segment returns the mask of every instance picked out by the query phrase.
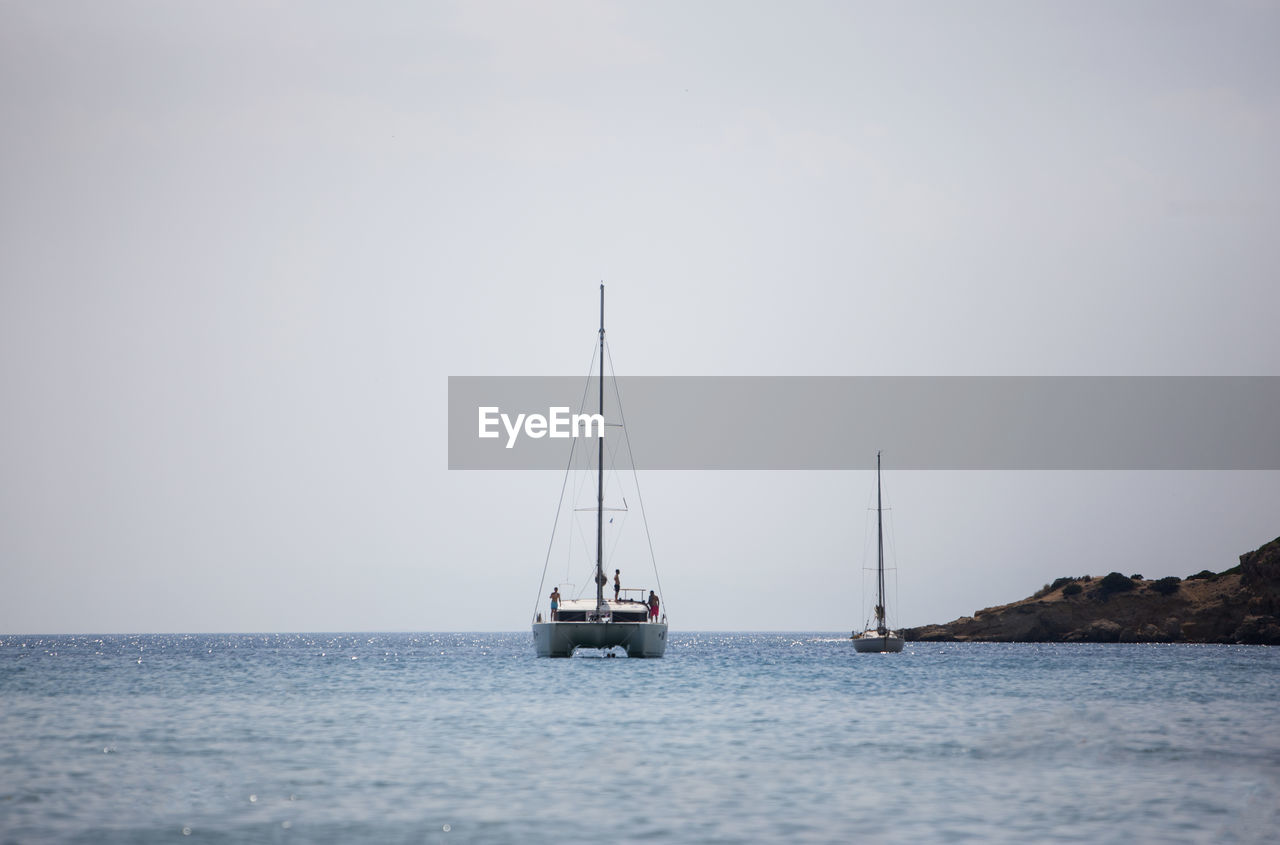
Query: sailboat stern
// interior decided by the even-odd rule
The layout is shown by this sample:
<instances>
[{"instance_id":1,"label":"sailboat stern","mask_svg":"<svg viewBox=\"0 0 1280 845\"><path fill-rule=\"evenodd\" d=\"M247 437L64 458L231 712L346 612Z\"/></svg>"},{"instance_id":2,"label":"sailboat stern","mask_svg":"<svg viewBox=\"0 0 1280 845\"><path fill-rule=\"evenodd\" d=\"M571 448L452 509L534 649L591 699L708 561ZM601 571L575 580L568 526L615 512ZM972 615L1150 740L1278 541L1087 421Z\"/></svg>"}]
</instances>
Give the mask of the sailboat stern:
<instances>
[{"instance_id":1,"label":"sailboat stern","mask_svg":"<svg viewBox=\"0 0 1280 845\"><path fill-rule=\"evenodd\" d=\"M580 648L600 649L625 648L628 657L649 658L663 657L667 641L667 624L663 622L580 622L552 621L532 623L532 632L536 654L540 657L569 657Z\"/></svg>"},{"instance_id":2,"label":"sailboat stern","mask_svg":"<svg viewBox=\"0 0 1280 845\"><path fill-rule=\"evenodd\" d=\"M860 635L852 636L855 651L859 653L898 653L902 652L904 644L903 638L894 632L890 631L882 633L873 630L869 630Z\"/></svg>"}]
</instances>

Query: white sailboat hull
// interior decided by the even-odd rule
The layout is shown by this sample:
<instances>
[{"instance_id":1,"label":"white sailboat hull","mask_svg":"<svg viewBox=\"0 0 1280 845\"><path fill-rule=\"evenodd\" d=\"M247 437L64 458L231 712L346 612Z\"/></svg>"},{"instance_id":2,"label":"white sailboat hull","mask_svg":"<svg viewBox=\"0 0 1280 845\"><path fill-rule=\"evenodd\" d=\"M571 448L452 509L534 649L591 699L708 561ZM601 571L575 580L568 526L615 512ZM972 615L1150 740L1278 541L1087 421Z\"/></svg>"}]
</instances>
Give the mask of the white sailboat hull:
<instances>
[{"instance_id":1,"label":"white sailboat hull","mask_svg":"<svg viewBox=\"0 0 1280 845\"><path fill-rule=\"evenodd\" d=\"M873 631L869 631L853 638L855 651L859 653L898 653L903 650L904 642L903 638L891 632L885 635L880 635Z\"/></svg>"},{"instance_id":2,"label":"white sailboat hull","mask_svg":"<svg viewBox=\"0 0 1280 845\"><path fill-rule=\"evenodd\" d=\"M605 649L622 646L630 657L655 658L664 656L667 639L667 624L663 622L574 622L553 621L532 623L532 631L537 657L569 657L579 648Z\"/></svg>"}]
</instances>

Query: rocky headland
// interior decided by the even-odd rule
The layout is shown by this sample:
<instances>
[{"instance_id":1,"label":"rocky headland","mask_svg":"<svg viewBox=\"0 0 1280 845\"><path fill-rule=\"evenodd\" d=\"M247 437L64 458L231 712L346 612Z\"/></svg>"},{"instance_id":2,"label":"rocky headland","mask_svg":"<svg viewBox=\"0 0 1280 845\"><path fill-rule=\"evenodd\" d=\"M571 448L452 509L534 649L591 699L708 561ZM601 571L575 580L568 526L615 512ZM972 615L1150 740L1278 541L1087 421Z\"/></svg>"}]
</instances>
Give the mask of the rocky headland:
<instances>
[{"instance_id":1,"label":"rocky headland","mask_svg":"<svg viewBox=\"0 0 1280 845\"><path fill-rule=\"evenodd\" d=\"M1085 576L1060 578L1026 599L1002 606L987 608L948 623L902 630L907 640L924 641L1058 642L1152 642L1254 644L1280 645L1280 537L1255 550L1240 556L1239 565L1218 573L1206 570L1183 579L1170 577L1153 580L1114 572L1102 577Z\"/></svg>"}]
</instances>

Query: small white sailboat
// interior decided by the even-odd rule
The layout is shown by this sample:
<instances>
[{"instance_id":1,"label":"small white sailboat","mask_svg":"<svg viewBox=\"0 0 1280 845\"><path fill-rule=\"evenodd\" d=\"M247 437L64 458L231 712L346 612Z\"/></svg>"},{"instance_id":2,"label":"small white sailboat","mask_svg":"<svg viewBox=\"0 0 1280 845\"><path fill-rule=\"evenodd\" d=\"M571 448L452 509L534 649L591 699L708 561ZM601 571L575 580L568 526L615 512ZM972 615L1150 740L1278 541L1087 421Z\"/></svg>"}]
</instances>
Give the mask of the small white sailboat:
<instances>
[{"instance_id":1,"label":"small white sailboat","mask_svg":"<svg viewBox=\"0 0 1280 845\"><path fill-rule=\"evenodd\" d=\"M626 590L618 592L639 592L642 599L605 598L604 531L604 472L605 454L604 429L598 437L596 507L596 549L594 573L595 597L565 600L553 605L549 620L535 612L532 631L537 657L569 657L580 648L608 650L619 647L624 648L628 657L662 657L665 653L668 627L665 613L658 615L659 599L652 590L645 600L642 591ZM604 361L605 357L604 286L600 284L601 312L599 335L600 381L598 414L604 418ZM553 600L559 595L557 586Z\"/></svg>"},{"instance_id":2,"label":"small white sailboat","mask_svg":"<svg viewBox=\"0 0 1280 845\"><path fill-rule=\"evenodd\" d=\"M881 466L880 452L877 452L877 533L878 549L877 572L877 603L874 610L875 620L874 627L869 626L861 633L854 632L851 636L855 649L859 653L897 653L903 650L904 640L899 634L889 629L886 623L885 598L884 555L881 486L880 480Z\"/></svg>"}]
</instances>

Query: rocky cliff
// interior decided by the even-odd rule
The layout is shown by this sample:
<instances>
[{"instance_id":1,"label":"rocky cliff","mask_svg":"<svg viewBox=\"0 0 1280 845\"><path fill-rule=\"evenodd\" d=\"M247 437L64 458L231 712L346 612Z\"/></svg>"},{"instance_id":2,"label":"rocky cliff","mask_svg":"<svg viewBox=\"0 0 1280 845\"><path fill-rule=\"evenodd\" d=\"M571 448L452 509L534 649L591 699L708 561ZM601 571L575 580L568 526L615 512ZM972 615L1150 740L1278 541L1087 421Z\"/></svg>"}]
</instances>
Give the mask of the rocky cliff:
<instances>
[{"instance_id":1,"label":"rocky cliff","mask_svg":"<svg viewBox=\"0 0 1280 845\"><path fill-rule=\"evenodd\" d=\"M1087 576L1060 578L1025 600L980 611L945 624L903 630L907 640L934 641L1060 642L1154 642L1280 644L1280 537L1256 550L1242 555L1238 566L1216 574L1207 570L1184 579L1174 577L1150 580L1114 572L1102 578Z\"/></svg>"}]
</instances>

